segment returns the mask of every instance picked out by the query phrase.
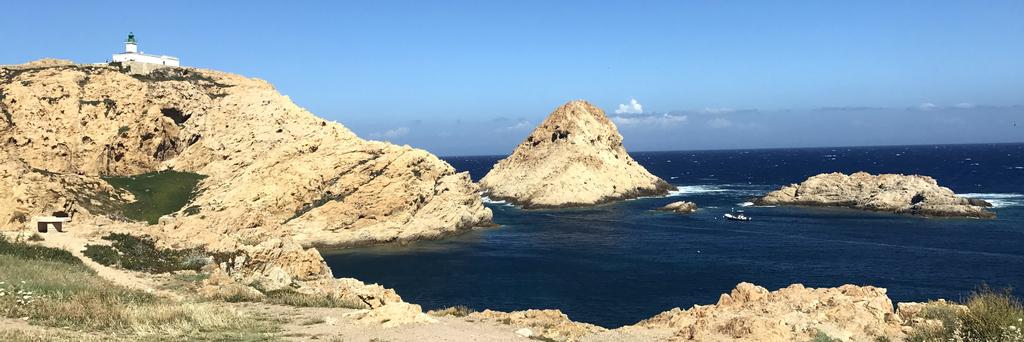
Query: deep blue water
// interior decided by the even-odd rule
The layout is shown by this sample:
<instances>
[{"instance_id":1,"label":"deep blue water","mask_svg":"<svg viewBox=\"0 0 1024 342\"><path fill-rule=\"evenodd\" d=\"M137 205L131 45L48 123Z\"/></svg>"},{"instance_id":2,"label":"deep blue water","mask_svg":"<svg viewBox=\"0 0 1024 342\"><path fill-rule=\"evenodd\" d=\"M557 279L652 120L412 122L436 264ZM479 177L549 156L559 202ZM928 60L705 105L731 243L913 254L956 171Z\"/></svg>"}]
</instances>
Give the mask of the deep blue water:
<instances>
[{"instance_id":1,"label":"deep blue water","mask_svg":"<svg viewBox=\"0 0 1024 342\"><path fill-rule=\"evenodd\" d=\"M423 305L426 309L458 305L507 311L534 308L560 308L573 319L609 327L631 324L671 308L713 303L741 281L753 282L773 290L796 282L815 287L830 287L848 283L886 287L894 301L919 301L936 298L961 299L982 283L995 287L1013 286L1020 295L1024 278L1024 144L833 148L634 153L634 158L652 172L680 188L674 196L633 200L586 209L525 211L503 204L488 203L501 227L484 229L439 241L418 242L408 246L377 247L323 252L336 276L356 278L394 288L405 300ZM755 220L746 223L721 220L721 215L752 197L824 171L928 174L956 192L994 201L998 220L932 219L840 209L785 207L743 207ZM500 157L445 157L452 165L479 180ZM684 199L696 202L702 209L688 217L650 210L670 202Z\"/></svg>"}]
</instances>

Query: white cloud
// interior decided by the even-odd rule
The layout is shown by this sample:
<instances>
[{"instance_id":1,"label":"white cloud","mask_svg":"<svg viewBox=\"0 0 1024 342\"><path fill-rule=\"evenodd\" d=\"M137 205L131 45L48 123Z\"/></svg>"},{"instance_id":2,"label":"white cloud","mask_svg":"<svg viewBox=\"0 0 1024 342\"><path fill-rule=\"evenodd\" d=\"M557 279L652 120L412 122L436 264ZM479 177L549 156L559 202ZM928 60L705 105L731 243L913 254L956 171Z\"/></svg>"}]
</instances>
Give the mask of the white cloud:
<instances>
[{"instance_id":1,"label":"white cloud","mask_svg":"<svg viewBox=\"0 0 1024 342\"><path fill-rule=\"evenodd\" d=\"M924 102L926 103L922 103L917 106L917 109L923 111L931 111L939 108L936 104L928 102Z\"/></svg>"},{"instance_id":2,"label":"white cloud","mask_svg":"<svg viewBox=\"0 0 1024 342\"><path fill-rule=\"evenodd\" d=\"M955 105L954 106L955 108L962 109L969 109L977 107L974 104L965 102L963 102Z\"/></svg>"},{"instance_id":3,"label":"white cloud","mask_svg":"<svg viewBox=\"0 0 1024 342\"><path fill-rule=\"evenodd\" d=\"M369 136L375 139L392 139L403 136L407 135L411 130L407 127L397 127L399 128L390 129L383 132L378 132L370 133Z\"/></svg>"},{"instance_id":4,"label":"white cloud","mask_svg":"<svg viewBox=\"0 0 1024 342\"><path fill-rule=\"evenodd\" d=\"M643 109L641 104L635 99L632 97L629 104L619 104L618 109L615 110L615 114L636 114L643 113Z\"/></svg>"},{"instance_id":5,"label":"white cloud","mask_svg":"<svg viewBox=\"0 0 1024 342\"><path fill-rule=\"evenodd\" d=\"M727 119L719 117L720 118L715 118L707 122L708 126L712 127L713 128L727 128L733 126L733 122Z\"/></svg>"},{"instance_id":6,"label":"white cloud","mask_svg":"<svg viewBox=\"0 0 1024 342\"><path fill-rule=\"evenodd\" d=\"M630 115L613 115L609 118L618 125L659 125L657 126L672 124L683 123L688 120L688 116L684 115L670 114L666 113L664 114Z\"/></svg>"}]
</instances>

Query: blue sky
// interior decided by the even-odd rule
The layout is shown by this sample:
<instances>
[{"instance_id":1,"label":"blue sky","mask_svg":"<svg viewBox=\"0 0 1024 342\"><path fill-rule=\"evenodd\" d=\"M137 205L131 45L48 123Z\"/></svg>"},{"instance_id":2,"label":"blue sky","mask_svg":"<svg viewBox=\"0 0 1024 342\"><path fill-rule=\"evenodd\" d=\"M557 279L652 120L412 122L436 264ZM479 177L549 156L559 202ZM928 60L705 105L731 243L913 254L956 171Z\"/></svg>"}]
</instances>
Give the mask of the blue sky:
<instances>
[{"instance_id":1,"label":"blue sky","mask_svg":"<svg viewBox=\"0 0 1024 342\"><path fill-rule=\"evenodd\" d=\"M630 150L655 150L930 143L1019 142L1024 139L1024 108L1024 1L792 1L788 2L694 1L485 1L264 2L176 1L169 5L152 3L23 1L6 4L0 32L4 38L0 64L18 63L44 57L68 58L80 62L102 62L120 50L126 32L136 32L142 51L180 56L185 65L223 70L266 79L302 106L323 117L342 122L362 136L421 147L442 155L508 153L551 110L570 99L587 98L616 118ZM635 98L642 110L613 112Z\"/></svg>"}]
</instances>

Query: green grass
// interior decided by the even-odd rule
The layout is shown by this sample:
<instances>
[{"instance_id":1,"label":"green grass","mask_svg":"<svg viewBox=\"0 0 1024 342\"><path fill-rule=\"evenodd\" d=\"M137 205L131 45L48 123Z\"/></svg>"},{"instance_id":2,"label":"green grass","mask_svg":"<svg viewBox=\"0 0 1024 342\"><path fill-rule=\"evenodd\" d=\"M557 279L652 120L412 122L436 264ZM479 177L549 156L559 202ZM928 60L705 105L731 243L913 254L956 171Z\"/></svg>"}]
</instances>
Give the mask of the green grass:
<instances>
[{"instance_id":1,"label":"green grass","mask_svg":"<svg viewBox=\"0 0 1024 342\"><path fill-rule=\"evenodd\" d=\"M428 314L441 317L446 316L463 317L477 311L473 309L462 305L457 305L459 306L448 307L441 309L427 311Z\"/></svg>"},{"instance_id":2,"label":"green grass","mask_svg":"<svg viewBox=\"0 0 1024 342\"><path fill-rule=\"evenodd\" d=\"M161 216L176 212L181 209L194 198L196 186L205 176L193 173L173 171L161 171L133 176L117 177L102 177L113 187L130 191L137 201L123 205L122 214L127 218L138 221L145 221L151 224L156 224Z\"/></svg>"},{"instance_id":3,"label":"green grass","mask_svg":"<svg viewBox=\"0 0 1024 342\"><path fill-rule=\"evenodd\" d=\"M248 341L273 339L278 329L277 325L262 318L249 316L221 307L213 303L189 303L160 298L148 293L119 286L100 278L90 269L81 263L58 258L52 260L8 254L0 254L0 302L0 317L15 319L26 319L30 324L64 329L40 332L0 330L0 340L27 341L62 339L66 332L83 332L121 337L133 336L125 340L241 340ZM60 255L52 250L46 255Z\"/></svg>"}]
</instances>

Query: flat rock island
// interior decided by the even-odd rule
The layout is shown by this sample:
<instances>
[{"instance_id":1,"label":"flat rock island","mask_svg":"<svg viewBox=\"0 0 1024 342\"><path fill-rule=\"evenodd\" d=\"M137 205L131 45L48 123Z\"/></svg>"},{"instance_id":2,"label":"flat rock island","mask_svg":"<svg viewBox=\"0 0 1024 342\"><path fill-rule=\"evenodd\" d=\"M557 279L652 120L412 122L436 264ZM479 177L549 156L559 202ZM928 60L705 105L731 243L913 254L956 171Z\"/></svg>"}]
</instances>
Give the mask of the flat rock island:
<instances>
[{"instance_id":1,"label":"flat rock island","mask_svg":"<svg viewBox=\"0 0 1024 342\"><path fill-rule=\"evenodd\" d=\"M995 218L995 214L985 208L992 205L982 200L965 198L957 195L948 188L939 186L935 179L927 176L917 175L887 174L873 175L863 172L859 172L849 175L838 173L820 174L809 178L800 184L793 184L772 192L754 202L758 205L792 205L845 207L866 210L939 217Z\"/></svg>"},{"instance_id":2,"label":"flat rock island","mask_svg":"<svg viewBox=\"0 0 1024 342\"><path fill-rule=\"evenodd\" d=\"M601 109L583 100L575 100L560 106L516 148L510 156L498 162L479 183L490 198L504 200L528 209L585 206L644 196L665 195L671 188L668 183L652 174L630 157L622 145L622 138L613 122L609 120Z\"/></svg>"}]
</instances>

